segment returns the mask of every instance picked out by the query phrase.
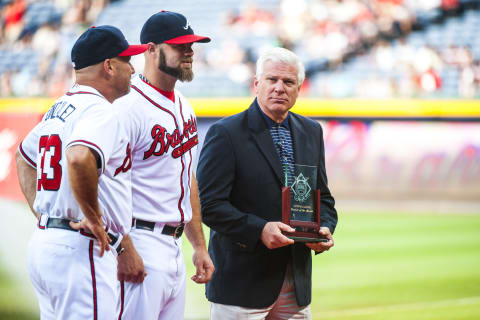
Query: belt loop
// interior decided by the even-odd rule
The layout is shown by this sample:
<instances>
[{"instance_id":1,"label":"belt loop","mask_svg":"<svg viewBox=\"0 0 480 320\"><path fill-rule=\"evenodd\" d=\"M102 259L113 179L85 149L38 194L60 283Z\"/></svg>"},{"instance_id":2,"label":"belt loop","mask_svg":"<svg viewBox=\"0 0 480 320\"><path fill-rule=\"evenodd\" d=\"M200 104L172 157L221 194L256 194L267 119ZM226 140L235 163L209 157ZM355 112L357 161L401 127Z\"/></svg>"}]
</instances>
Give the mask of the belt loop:
<instances>
[{"instance_id":1,"label":"belt loop","mask_svg":"<svg viewBox=\"0 0 480 320\"><path fill-rule=\"evenodd\" d=\"M41 229L47 229L48 219L49 221L49 216L46 214L41 214L38 221L38 227Z\"/></svg>"},{"instance_id":2,"label":"belt loop","mask_svg":"<svg viewBox=\"0 0 480 320\"><path fill-rule=\"evenodd\" d=\"M130 228L135 229L136 227L136 221L138 221L134 218L132 218L132 227Z\"/></svg>"}]
</instances>

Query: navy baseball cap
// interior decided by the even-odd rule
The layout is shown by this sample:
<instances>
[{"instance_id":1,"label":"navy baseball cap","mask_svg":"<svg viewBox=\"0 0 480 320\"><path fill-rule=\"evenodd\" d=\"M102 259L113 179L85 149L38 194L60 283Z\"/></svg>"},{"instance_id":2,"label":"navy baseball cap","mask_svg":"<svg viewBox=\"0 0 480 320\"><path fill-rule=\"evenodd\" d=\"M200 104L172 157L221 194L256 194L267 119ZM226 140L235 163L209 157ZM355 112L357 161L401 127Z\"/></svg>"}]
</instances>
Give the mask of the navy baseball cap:
<instances>
[{"instance_id":1,"label":"navy baseball cap","mask_svg":"<svg viewBox=\"0 0 480 320\"><path fill-rule=\"evenodd\" d=\"M179 13L168 11L161 11L151 16L145 23L141 31L140 38L140 43L145 44L151 42L158 44L162 43L173 44L181 44L197 42L207 43L211 41L210 38L203 36L195 35L194 32L185 16Z\"/></svg>"},{"instance_id":2,"label":"navy baseball cap","mask_svg":"<svg viewBox=\"0 0 480 320\"><path fill-rule=\"evenodd\" d=\"M146 45L129 45L122 32L117 27L106 25L95 27L94 26L86 30L76 41L71 51L71 58L74 69L77 70L99 63L107 59L119 56L133 56L144 52L149 47Z\"/></svg>"}]
</instances>

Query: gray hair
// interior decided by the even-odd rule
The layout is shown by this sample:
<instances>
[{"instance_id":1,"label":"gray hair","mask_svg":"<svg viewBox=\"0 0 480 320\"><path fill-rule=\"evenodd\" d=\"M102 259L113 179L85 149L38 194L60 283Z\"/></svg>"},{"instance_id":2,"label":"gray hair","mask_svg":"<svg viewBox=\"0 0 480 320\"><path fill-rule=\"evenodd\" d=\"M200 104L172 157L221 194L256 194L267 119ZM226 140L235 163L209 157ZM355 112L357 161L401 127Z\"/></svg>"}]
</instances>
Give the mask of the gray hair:
<instances>
[{"instance_id":1,"label":"gray hair","mask_svg":"<svg viewBox=\"0 0 480 320\"><path fill-rule=\"evenodd\" d=\"M256 76L259 80L263 72L264 66L267 61L280 62L295 66L298 70L298 85L300 86L303 82L305 78L305 68L303 64L297 55L291 51L284 48L276 47L267 50L261 54L257 61L256 66Z\"/></svg>"}]
</instances>

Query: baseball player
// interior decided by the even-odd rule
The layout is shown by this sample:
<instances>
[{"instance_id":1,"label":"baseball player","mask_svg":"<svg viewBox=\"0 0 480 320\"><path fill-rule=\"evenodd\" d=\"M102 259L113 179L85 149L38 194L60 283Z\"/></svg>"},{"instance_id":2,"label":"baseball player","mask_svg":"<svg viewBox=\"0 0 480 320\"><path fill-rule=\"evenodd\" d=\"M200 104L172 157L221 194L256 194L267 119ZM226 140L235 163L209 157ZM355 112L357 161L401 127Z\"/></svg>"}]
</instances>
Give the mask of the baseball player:
<instances>
[{"instance_id":1,"label":"baseball player","mask_svg":"<svg viewBox=\"0 0 480 320\"><path fill-rule=\"evenodd\" d=\"M129 92L130 78L134 71L129 57L141 53L148 47L142 45L130 46L119 29L111 26L91 27L81 35L72 48L71 56L76 76L76 84L50 108L41 121L20 144L17 153L18 172L22 190L38 219L38 228L34 233L29 245L28 260L29 273L39 301L41 319L111 319L115 318L118 293L116 277L116 253L109 246L118 249L122 236L131 229L131 190L130 175L131 157L127 129L120 124L111 104L115 99Z\"/></svg>"},{"instance_id":2,"label":"baseball player","mask_svg":"<svg viewBox=\"0 0 480 320\"><path fill-rule=\"evenodd\" d=\"M180 92L174 89L176 81L191 81L193 77L192 66L193 42L210 42L209 38L195 35L186 18L179 13L162 11L149 18L141 30L141 43L149 45L145 55L145 72L133 78L130 94L114 102L125 117L122 121L129 122L133 132L131 149L132 157L133 226L129 235L134 246L125 247L125 253L119 257L118 277L121 282L120 319L183 319L185 299L185 267L181 247L181 236L184 229L194 249L193 261L197 272L191 279L199 284L210 280L214 267L206 249L201 220L197 186L194 174L198 140L196 117L190 104ZM144 280L143 264L135 270L133 261L137 259L137 252L141 256L147 275Z\"/></svg>"}]
</instances>

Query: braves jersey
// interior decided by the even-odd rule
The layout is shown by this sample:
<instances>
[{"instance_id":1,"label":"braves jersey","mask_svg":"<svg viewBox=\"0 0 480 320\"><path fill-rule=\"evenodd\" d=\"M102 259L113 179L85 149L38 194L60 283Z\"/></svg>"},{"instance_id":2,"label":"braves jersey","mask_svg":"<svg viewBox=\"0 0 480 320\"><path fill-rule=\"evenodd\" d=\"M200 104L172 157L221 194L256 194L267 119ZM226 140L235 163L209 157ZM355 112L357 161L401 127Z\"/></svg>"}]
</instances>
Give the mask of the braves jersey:
<instances>
[{"instance_id":1,"label":"braves jersey","mask_svg":"<svg viewBox=\"0 0 480 320\"><path fill-rule=\"evenodd\" d=\"M87 146L95 151L99 158L98 165L99 182L98 187L98 198L104 224L110 230L124 234L130 230L131 222L131 185L130 176L131 158L126 127L120 123L118 115L112 105L95 88L75 84L65 95L58 99L43 117L41 122L29 133L19 146L19 150L25 161L37 170L37 183L36 196L33 207L37 213L46 214L50 217L62 218L78 221L85 218L71 190L69 183L67 161L65 152L70 146L79 145Z\"/></svg>"},{"instance_id":2,"label":"braves jersey","mask_svg":"<svg viewBox=\"0 0 480 320\"><path fill-rule=\"evenodd\" d=\"M132 172L133 212L134 218L153 222L170 223L177 224L182 222L186 223L191 220L192 212L190 201L190 184L195 164L198 141L196 117L190 104L176 89L174 93L175 102L167 98L154 87L136 75L132 80L130 93L114 102L115 107L121 109L122 122L130 122L131 133L130 137L133 163Z\"/></svg>"}]
</instances>

